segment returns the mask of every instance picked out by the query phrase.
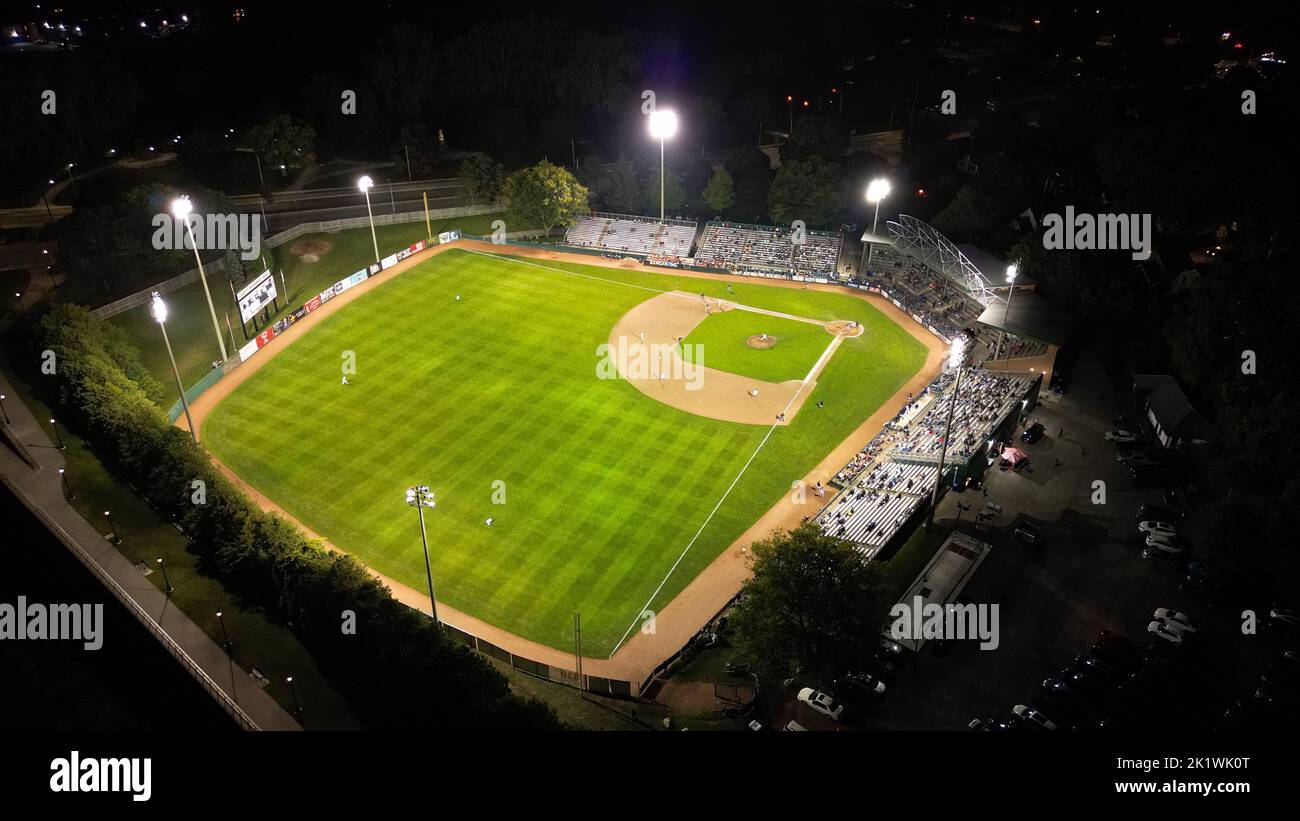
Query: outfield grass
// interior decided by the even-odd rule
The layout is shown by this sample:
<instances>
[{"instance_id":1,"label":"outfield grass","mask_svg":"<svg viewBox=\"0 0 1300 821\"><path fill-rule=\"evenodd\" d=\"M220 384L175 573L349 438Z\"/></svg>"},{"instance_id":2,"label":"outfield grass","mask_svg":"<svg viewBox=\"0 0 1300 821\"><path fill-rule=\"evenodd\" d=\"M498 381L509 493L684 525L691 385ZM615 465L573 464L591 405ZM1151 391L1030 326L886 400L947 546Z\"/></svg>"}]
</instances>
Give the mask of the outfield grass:
<instances>
[{"instance_id":1,"label":"outfield grass","mask_svg":"<svg viewBox=\"0 0 1300 821\"><path fill-rule=\"evenodd\" d=\"M288 291L288 301L280 294L280 311L272 316L273 320L293 310L324 289L374 261L374 252L369 227L332 233L308 234L275 250L278 291L280 287L279 272L282 268ZM197 281L164 297L169 307L168 333L184 385L189 387L205 375L222 355L214 334L210 312L201 284ZM141 350L144 364L169 390L174 381L160 333L145 304L108 320L128 332L134 345ZM380 253L387 254L427 237L424 222L375 227ZM240 320L224 275L217 274L208 279L228 355L234 356L225 317L229 315L232 328ZM501 212L476 216L447 218L431 222L434 235L455 228L467 233L489 234L493 220L505 218ZM322 239L332 246L317 262L305 262L289 251L296 243ZM235 346L242 346L247 340L237 327L234 331Z\"/></svg>"},{"instance_id":2,"label":"outfield grass","mask_svg":"<svg viewBox=\"0 0 1300 821\"><path fill-rule=\"evenodd\" d=\"M426 583L416 515L403 501L406 486L427 482L437 494L438 507L425 515L439 600L529 639L555 647L570 647L573 612L583 613L584 647L593 656L611 652L696 534L701 535L649 605L658 610L903 384L924 363L925 347L863 300L840 294L736 282L734 295L720 282L554 262L536 263L453 249L414 267L316 325L250 378L206 418L204 443L217 457L307 525L378 570L422 591ZM867 332L840 345L802 412L788 425L771 429L704 418L665 406L620 380L597 380L597 347L622 315L651 295L646 288L703 293L809 318L858 320ZM347 387L340 384L341 356L354 352L358 371ZM762 449L703 531L705 520L761 444ZM506 504L493 504L496 482L504 482Z\"/></svg>"},{"instance_id":3,"label":"outfield grass","mask_svg":"<svg viewBox=\"0 0 1300 821\"><path fill-rule=\"evenodd\" d=\"M693 344L702 346L704 366L770 382L804 379L834 338L822 326L743 310L732 310L725 313L710 315L682 341L686 348L686 357L690 358ZM750 336L761 336L765 332L773 342L773 346L766 349L752 347L746 342Z\"/></svg>"}]
</instances>

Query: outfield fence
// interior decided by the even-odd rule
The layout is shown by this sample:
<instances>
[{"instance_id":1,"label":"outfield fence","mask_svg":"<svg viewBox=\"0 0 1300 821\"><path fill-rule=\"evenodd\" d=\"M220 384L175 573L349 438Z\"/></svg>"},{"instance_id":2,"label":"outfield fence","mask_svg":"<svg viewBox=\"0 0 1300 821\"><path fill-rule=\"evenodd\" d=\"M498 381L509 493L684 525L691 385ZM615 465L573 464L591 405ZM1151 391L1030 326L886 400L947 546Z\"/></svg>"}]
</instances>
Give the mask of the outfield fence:
<instances>
[{"instance_id":1,"label":"outfield fence","mask_svg":"<svg viewBox=\"0 0 1300 821\"><path fill-rule=\"evenodd\" d=\"M583 674L581 685L576 670L565 667L559 667L523 657L445 622L441 622L443 629L453 638L469 648L506 664L516 670L538 678L578 688L582 691L616 697L631 698L636 696L644 690L634 687L633 682Z\"/></svg>"}]
</instances>

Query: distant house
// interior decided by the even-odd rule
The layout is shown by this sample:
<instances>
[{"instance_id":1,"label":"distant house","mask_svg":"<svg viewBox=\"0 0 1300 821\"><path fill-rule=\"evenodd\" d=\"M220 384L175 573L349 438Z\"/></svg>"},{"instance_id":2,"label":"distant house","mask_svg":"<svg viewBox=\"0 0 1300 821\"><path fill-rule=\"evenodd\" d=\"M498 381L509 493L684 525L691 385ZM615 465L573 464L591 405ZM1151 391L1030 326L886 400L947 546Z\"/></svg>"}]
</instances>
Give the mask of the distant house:
<instances>
[{"instance_id":1,"label":"distant house","mask_svg":"<svg viewBox=\"0 0 1300 821\"><path fill-rule=\"evenodd\" d=\"M1213 432L1212 426L1192 405L1174 377L1167 375L1153 375L1135 374L1133 391L1137 410L1143 427L1166 448L1178 448L1188 444L1204 444L1208 442Z\"/></svg>"}]
</instances>

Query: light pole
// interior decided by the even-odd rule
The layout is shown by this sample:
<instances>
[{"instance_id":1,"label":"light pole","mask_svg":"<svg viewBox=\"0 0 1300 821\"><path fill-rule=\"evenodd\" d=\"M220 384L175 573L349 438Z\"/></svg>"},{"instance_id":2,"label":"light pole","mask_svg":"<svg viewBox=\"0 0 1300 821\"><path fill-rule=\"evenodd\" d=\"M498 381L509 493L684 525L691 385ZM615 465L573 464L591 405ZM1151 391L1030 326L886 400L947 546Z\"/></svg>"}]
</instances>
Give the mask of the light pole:
<instances>
[{"instance_id":1,"label":"light pole","mask_svg":"<svg viewBox=\"0 0 1300 821\"><path fill-rule=\"evenodd\" d=\"M109 510L105 510L104 515L110 528L110 533L109 540L115 544L121 544L121 540L114 522L113 521Z\"/></svg>"},{"instance_id":2,"label":"light pole","mask_svg":"<svg viewBox=\"0 0 1300 821\"><path fill-rule=\"evenodd\" d=\"M223 645L228 655L229 656L233 648L233 644L229 637L224 621L222 611L217 611L215 614L219 622L223 636Z\"/></svg>"},{"instance_id":3,"label":"light pole","mask_svg":"<svg viewBox=\"0 0 1300 821\"><path fill-rule=\"evenodd\" d=\"M71 501L76 499L75 494L65 473L65 469L61 468L58 471L66 500Z\"/></svg>"},{"instance_id":4,"label":"light pole","mask_svg":"<svg viewBox=\"0 0 1300 821\"><path fill-rule=\"evenodd\" d=\"M189 217L192 211L192 204L188 196L178 198L172 202L172 213L178 218L184 221L195 256L200 278L208 305L216 338L219 344L223 364L228 358L224 340L220 332L213 303Z\"/></svg>"},{"instance_id":5,"label":"light pole","mask_svg":"<svg viewBox=\"0 0 1300 821\"><path fill-rule=\"evenodd\" d=\"M675 135L678 123L676 113L670 110L656 110L649 115L649 129L651 136L660 141L661 153L660 222L664 222L665 212L664 202L666 172L665 163L665 141Z\"/></svg>"},{"instance_id":6,"label":"light pole","mask_svg":"<svg viewBox=\"0 0 1300 821\"><path fill-rule=\"evenodd\" d=\"M380 262L380 257L378 249L372 210L368 193L374 184L371 176L365 175L358 180L358 187L365 196L366 203L376 262Z\"/></svg>"},{"instance_id":7,"label":"light pole","mask_svg":"<svg viewBox=\"0 0 1300 821\"><path fill-rule=\"evenodd\" d=\"M151 311L153 317L160 327L172 367L181 401L182 406L192 438L196 442L198 441L192 420L184 389L165 328L165 324L168 313L166 305L157 291L152 294Z\"/></svg>"},{"instance_id":8,"label":"light pole","mask_svg":"<svg viewBox=\"0 0 1300 821\"><path fill-rule=\"evenodd\" d=\"M0 393L0 412L3 416L4 424L11 424L11 421L7 414L7 410L5 407L4 401L6 397L5 394Z\"/></svg>"},{"instance_id":9,"label":"light pole","mask_svg":"<svg viewBox=\"0 0 1300 821\"><path fill-rule=\"evenodd\" d=\"M1005 339L1006 327L1009 317L1009 310L1014 290L1014 284L1018 274L1018 266L1013 263L1008 266L1006 272L1006 280L1008 283L1008 293L1006 307L1004 313L1004 334L1003 339ZM1009 354L1006 358L1010 359Z\"/></svg>"},{"instance_id":10,"label":"light pole","mask_svg":"<svg viewBox=\"0 0 1300 821\"><path fill-rule=\"evenodd\" d=\"M304 715L304 712L298 701L296 694L296 689L293 683L294 679L293 676L287 676L286 681L290 687L294 706L293 711L299 722L302 723Z\"/></svg>"},{"instance_id":11,"label":"light pole","mask_svg":"<svg viewBox=\"0 0 1300 821\"><path fill-rule=\"evenodd\" d=\"M964 364L966 349L966 341L960 336L953 339L948 360L949 367L956 370L956 377L949 408L946 418L943 438L941 442L941 448L937 474L932 492L932 502L928 516L927 527L933 526L934 516L937 506L939 485L943 480L946 453L951 432L951 426L955 408L959 399L959 393Z\"/></svg>"},{"instance_id":12,"label":"light pole","mask_svg":"<svg viewBox=\"0 0 1300 821\"><path fill-rule=\"evenodd\" d=\"M431 603L431 614L436 626L439 624L436 608L436 600L431 571L431 566L424 520L423 511L426 507L431 509L435 507L434 495L427 485L409 487L406 492L406 501L408 505L417 509L419 516L427 579Z\"/></svg>"},{"instance_id":13,"label":"light pole","mask_svg":"<svg viewBox=\"0 0 1300 821\"><path fill-rule=\"evenodd\" d=\"M80 198L79 191L72 170L76 164L71 162L66 165L66 170L74 191L74 196L79 204Z\"/></svg>"},{"instance_id":14,"label":"light pole","mask_svg":"<svg viewBox=\"0 0 1300 821\"><path fill-rule=\"evenodd\" d=\"M15 292L15 297L18 301L20 308L20 313L25 312L25 304L21 292Z\"/></svg>"},{"instance_id":15,"label":"light pole","mask_svg":"<svg viewBox=\"0 0 1300 821\"><path fill-rule=\"evenodd\" d=\"M878 224L880 202L891 193L891 184L883 178L876 178L869 183L866 193L866 201L875 205L872 232L872 240L868 242L868 246L861 273L865 275L869 269L872 261L874 249L874 241Z\"/></svg>"},{"instance_id":16,"label":"light pole","mask_svg":"<svg viewBox=\"0 0 1300 821\"><path fill-rule=\"evenodd\" d=\"M159 566L164 576L165 592L167 595L171 595L174 591L174 589L170 583L166 570L164 561L162 557L157 557L156 562Z\"/></svg>"},{"instance_id":17,"label":"light pole","mask_svg":"<svg viewBox=\"0 0 1300 821\"><path fill-rule=\"evenodd\" d=\"M793 126L793 98L791 95L787 95L788 119L788 131L787 140L791 134L792 136Z\"/></svg>"},{"instance_id":18,"label":"light pole","mask_svg":"<svg viewBox=\"0 0 1300 821\"><path fill-rule=\"evenodd\" d=\"M55 418L51 418L50 423L55 434L58 450L66 450L66 445L61 434L61 431Z\"/></svg>"}]
</instances>

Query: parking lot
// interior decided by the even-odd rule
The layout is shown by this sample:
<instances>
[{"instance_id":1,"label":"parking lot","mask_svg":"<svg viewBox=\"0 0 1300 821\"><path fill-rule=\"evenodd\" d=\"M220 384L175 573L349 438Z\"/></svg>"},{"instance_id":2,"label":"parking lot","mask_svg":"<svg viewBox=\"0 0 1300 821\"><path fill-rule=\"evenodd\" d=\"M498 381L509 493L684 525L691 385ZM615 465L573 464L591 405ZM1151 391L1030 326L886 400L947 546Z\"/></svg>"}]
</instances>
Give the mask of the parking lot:
<instances>
[{"instance_id":1,"label":"parking lot","mask_svg":"<svg viewBox=\"0 0 1300 821\"><path fill-rule=\"evenodd\" d=\"M927 646L918 654L909 654L883 708L868 713L863 724L868 729L963 729L971 720L995 713L1009 714L1015 704L1031 704L1044 678L1070 665L1075 657L1086 652L1102 628L1126 635L1140 651L1156 639L1146 633L1155 607L1191 612L1200 630L1194 641L1180 650L1191 662L1184 690L1196 705L1179 727L1211 727L1230 702L1251 692L1264 656L1274 647L1274 636L1241 636L1239 614L1211 610L1178 591L1183 562L1143 560L1135 515L1141 503L1160 503L1165 488L1134 488L1125 466L1115 460L1115 446L1103 439L1117 412L1117 403L1100 368L1086 359L1077 366L1069 393L1032 411L1029 421L1042 420L1047 433L1035 444L1021 445L1031 463L1019 472L990 471L984 489L951 494L940 504L937 526L953 526L959 501L969 505L960 527L972 533L973 516L994 500L1003 510L993 516L992 551L959 600L1000 606L1000 644L996 650L981 650L974 640ZM1037 546L1013 541L1011 534L1021 513L1042 524L1042 534ZM1105 504L1093 504L1097 481L1104 482Z\"/></svg>"}]
</instances>

